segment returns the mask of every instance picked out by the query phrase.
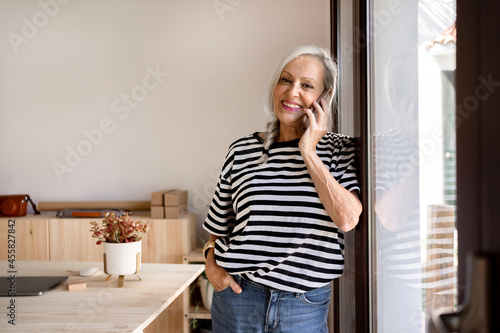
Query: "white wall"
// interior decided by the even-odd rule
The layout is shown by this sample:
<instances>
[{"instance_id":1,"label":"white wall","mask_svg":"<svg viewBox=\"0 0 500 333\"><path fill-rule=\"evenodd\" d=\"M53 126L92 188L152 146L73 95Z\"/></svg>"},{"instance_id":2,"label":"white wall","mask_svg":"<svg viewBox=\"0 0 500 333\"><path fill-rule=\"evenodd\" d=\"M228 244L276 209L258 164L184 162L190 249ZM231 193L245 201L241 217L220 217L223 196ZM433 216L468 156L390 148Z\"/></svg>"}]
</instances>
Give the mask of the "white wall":
<instances>
[{"instance_id":1,"label":"white wall","mask_svg":"<svg viewBox=\"0 0 500 333\"><path fill-rule=\"evenodd\" d=\"M329 48L329 0L108 0L102 1L64 0L0 0L0 194L29 193L35 201L149 200L151 192L167 188L189 189L189 210L197 215L200 230L227 147L235 139L263 128L262 100L274 65L293 46L311 43Z\"/></svg>"}]
</instances>

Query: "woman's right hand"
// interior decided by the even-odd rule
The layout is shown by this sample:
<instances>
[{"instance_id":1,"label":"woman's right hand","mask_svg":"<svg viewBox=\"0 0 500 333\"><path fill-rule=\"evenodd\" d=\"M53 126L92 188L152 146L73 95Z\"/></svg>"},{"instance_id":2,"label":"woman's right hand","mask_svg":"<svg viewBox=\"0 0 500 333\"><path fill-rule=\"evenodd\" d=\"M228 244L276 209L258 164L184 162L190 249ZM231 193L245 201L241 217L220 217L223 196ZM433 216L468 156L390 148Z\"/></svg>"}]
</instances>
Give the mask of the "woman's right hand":
<instances>
[{"instance_id":1,"label":"woman's right hand","mask_svg":"<svg viewBox=\"0 0 500 333\"><path fill-rule=\"evenodd\" d=\"M208 279L216 291L221 291L229 287L236 293L238 294L242 292L241 288L231 275L223 268L216 263L214 253L214 248L208 250L207 256L207 260L205 265L205 269L206 275Z\"/></svg>"}]
</instances>

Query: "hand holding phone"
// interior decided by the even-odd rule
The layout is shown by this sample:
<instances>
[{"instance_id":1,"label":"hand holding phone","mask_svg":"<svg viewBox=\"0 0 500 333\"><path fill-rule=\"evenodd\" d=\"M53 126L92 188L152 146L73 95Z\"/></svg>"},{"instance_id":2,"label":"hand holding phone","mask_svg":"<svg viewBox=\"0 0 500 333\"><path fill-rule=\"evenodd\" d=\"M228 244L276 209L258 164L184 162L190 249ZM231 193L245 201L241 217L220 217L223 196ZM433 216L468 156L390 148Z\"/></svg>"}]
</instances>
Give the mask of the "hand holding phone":
<instances>
[{"instance_id":1,"label":"hand holding phone","mask_svg":"<svg viewBox=\"0 0 500 333\"><path fill-rule=\"evenodd\" d=\"M325 89L319 97L316 102L319 104L321 100L322 99L327 97L330 91L327 89ZM317 116L317 112L314 106L313 104L310 108L313 113L316 118ZM309 116L308 118L306 114L307 119L306 117L305 124L305 128L307 128L308 127L310 122L309 121Z\"/></svg>"}]
</instances>

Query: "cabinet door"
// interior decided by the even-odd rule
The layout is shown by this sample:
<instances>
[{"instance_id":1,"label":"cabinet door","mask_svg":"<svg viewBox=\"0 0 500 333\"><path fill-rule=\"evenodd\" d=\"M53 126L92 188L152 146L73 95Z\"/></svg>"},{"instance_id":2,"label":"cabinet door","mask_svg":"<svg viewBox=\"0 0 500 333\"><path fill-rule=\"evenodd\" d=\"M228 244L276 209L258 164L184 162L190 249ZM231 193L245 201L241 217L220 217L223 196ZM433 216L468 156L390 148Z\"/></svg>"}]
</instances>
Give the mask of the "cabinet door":
<instances>
[{"instance_id":1,"label":"cabinet door","mask_svg":"<svg viewBox=\"0 0 500 333\"><path fill-rule=\"evenodd\" d=\"M196 216L193 214L186 214L177 219L146 219L151 221L151 227L147 234L143 237L142 252L142 262L149 263L174 263L178 264L183 263L183 257L194 248L196 241Z\"/></svg>"},{"instance_id":2,"label":"cabinet door","mask_svg":"<svg viewBox=\"0 0 500 333\"><path fill-rule=\"evenodd\" d=\"M91 237L90 227L90 221L96 219L81 219L83 218L63 219L54 218L49 220L50 226L50 261L90 261L103 262L103 246L96 244L96 239Z\"/></svg>"},{"instance_id":3,"label":"cabinet door","mask_svg":"<svg viewBox=\"0 0 500 333\"><path fill-rule=\"evenodd\" d=\"M48 227L48 219L43 219L39 217L26 216L28 217L8 218L0 218L0 260L7 260L9 245L15 244L15 253L11 252L10 254L15 254L15 260L38 261L44 261L49 260Z\"/></svg>"}]
</instances>

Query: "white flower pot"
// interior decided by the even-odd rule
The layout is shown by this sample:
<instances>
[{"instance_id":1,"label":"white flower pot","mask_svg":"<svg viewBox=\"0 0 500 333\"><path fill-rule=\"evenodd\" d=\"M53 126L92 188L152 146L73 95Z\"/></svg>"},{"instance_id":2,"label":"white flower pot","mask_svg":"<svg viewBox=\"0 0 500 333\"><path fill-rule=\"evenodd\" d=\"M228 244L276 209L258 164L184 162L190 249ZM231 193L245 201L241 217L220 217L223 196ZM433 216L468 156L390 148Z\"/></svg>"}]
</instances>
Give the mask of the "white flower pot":
<instances>
[{"instance_id":1,"label":"white flower pot","mask_svg":"<svg viewBox=\"0 0 500 333\"><path fill-rule=\"evenodd\" d=\"M126 243L104 243L104 269L106 274L111 275L122 275L135 274L140 271L141 261L141 253L142 245L141 240L136 242Z\"/></svg>"},{"instance_id":2,"label":"white flower pot","mask_svg":"<svg viewBox=\"0 0 500 333\"><path fill-rule=\"evenodd\" d=\"M200 277L198 281L199 287L200 285L200 290L202 298L202 302L204 306L207 310L211 309L212 300L214 289L209 280L203 277Z\"/></svg>"}]
</instances>

